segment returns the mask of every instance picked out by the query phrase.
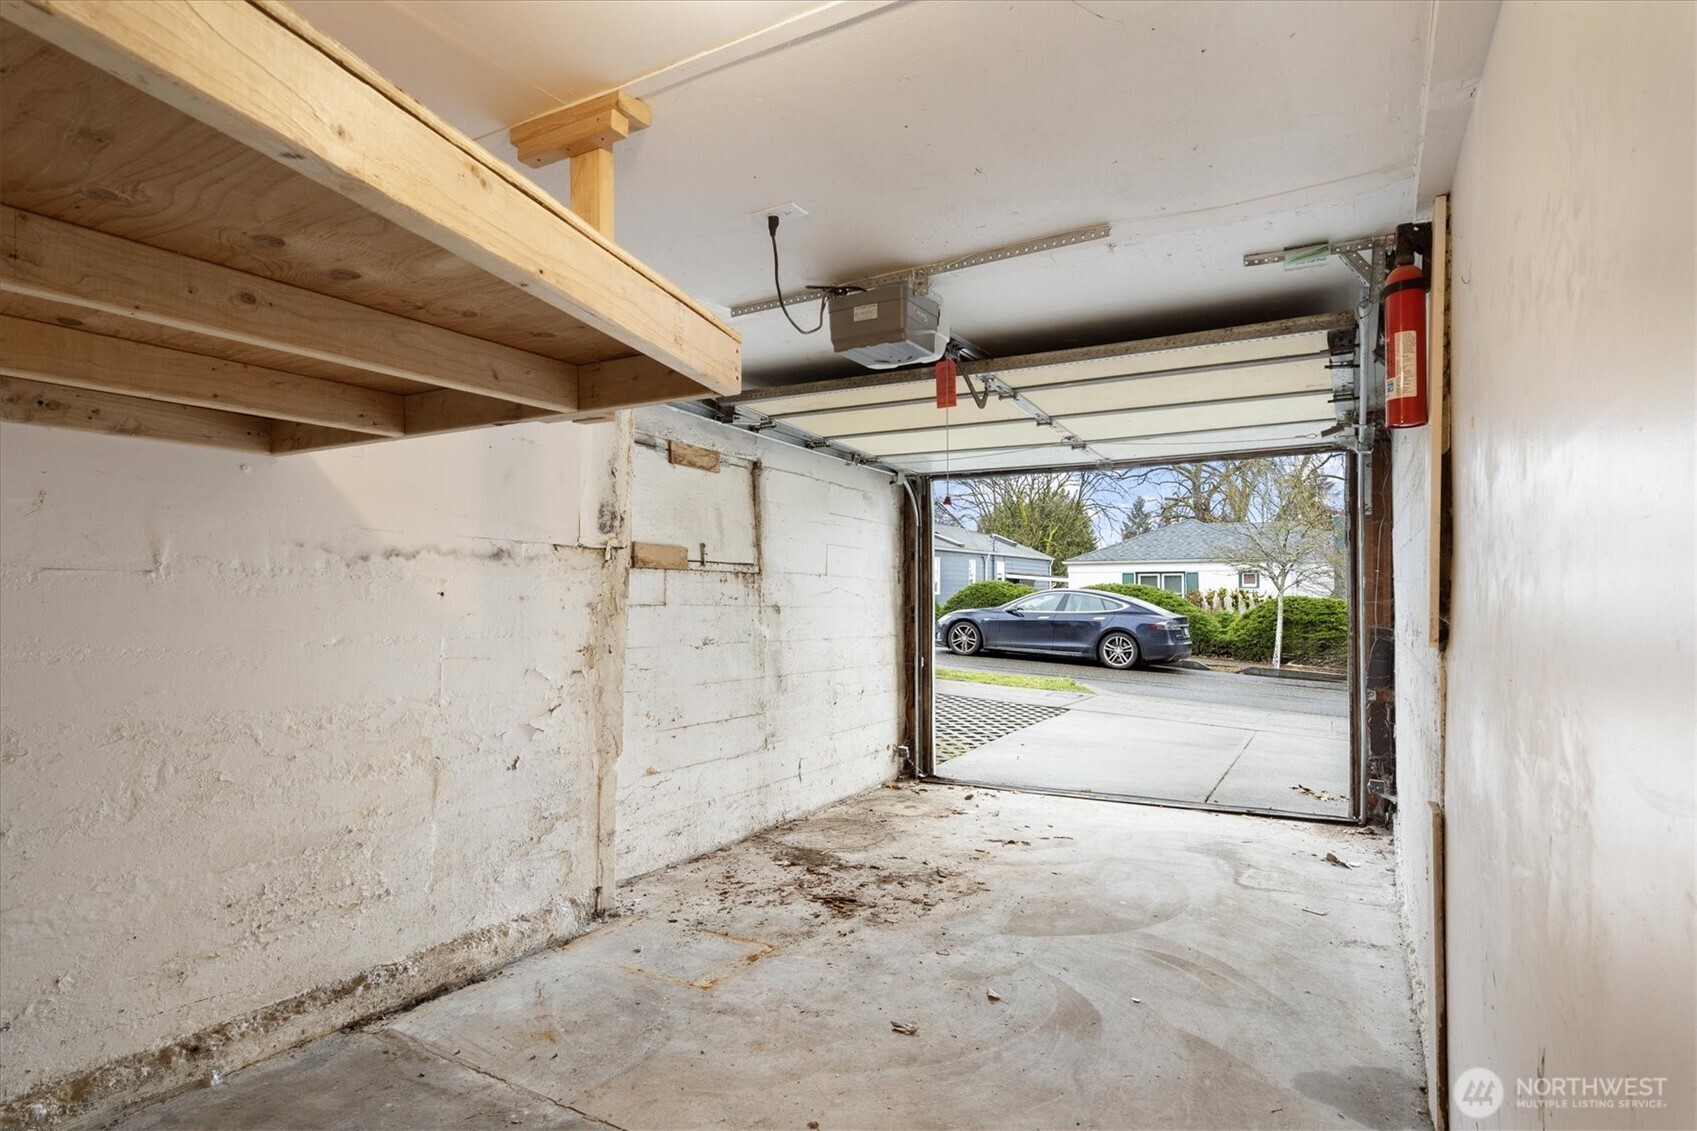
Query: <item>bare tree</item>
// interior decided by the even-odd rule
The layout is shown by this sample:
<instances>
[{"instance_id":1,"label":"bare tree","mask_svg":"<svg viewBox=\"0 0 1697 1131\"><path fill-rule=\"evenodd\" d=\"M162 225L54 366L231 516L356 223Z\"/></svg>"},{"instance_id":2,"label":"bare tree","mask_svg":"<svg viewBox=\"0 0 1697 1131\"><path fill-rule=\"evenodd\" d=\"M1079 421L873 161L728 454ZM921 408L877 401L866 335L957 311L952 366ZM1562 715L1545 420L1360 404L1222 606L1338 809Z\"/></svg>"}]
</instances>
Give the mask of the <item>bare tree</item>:
<instances>
[{"instance_id":1,"label":"bare tree","mask_svg":"<svg viewBox=\"0 0 1697 1131\"><path fill-rule=\"evenodd\" d=\"M1286 597L1291 591L1322 582L1329 593L1335 587L1333 513L1323 492L1315 489L1314 478L1315 466L1300 458L1277 468L1254 489L1238 540L1220 545L1220 557L1236 569L1260 573L1275 589L1275 635L1272 659L1274 668L1281 667Z\"/></svg>"}]
</instances>

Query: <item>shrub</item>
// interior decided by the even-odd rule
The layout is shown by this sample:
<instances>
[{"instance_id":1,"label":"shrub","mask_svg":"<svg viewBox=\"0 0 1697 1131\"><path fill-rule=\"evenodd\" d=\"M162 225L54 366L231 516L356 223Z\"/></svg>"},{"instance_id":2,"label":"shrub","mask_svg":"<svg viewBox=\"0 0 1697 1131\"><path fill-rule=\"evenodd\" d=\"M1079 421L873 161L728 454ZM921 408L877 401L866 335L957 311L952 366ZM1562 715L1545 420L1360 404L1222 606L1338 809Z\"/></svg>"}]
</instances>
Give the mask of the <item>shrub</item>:
<instances>
[{"instance_id":1,"label":"shrub","mask_svg":"<svg viewBox=\"0 0 1697 1131\"><path fill-rule=\"evenodd\" d=\"M964 609L971 609L995 607L1029 594L1033 591L1031 587L1002 580L987 580L970 584L957 591L941 608L944 614Z\"/></svg>"},{"instance_id":2,"label":"shrub","mask_svg":"<svg viewBox=\"0 0 1697 1131\"><path fill-rule=\"evenodd\" d=\"M1285 661L1336 666L1342 666L1346 658L1349 632L1347 603L1344 599L1289 596L1285 601L1283 652ZM1231 624L1226 639L1231 655L1240 659L1266 661L1271 659L1276 629L1277 601L1270 599L1258 604Z\"/></svg>"},{"instance_id":3,"label":"shrub","mask_svg":"<svg viewBox=\"0 0 1697 1131\"><path fill-rule=\"evenodd\" d=\"M1224 644L1215 615L1175 593L1153 586L1103 583L1088 588L1134 598L1186 617L1189 619L1193 651L1200 654L1217 654Z\"/></svg>"}]
</instances>

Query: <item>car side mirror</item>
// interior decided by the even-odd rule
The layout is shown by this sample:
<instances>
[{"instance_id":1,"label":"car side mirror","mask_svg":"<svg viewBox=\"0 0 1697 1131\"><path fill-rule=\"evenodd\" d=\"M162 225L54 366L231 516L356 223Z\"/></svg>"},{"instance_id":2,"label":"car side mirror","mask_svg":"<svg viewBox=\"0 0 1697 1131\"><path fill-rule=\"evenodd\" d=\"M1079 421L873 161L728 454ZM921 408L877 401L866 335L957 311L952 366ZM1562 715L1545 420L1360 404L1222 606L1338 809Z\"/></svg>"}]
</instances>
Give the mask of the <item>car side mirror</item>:
<instances>
[{"instance_id":1,"label":"car side mirror","mask_svg":"<svg viewBox=\"0 0 1697 1131\"><path fill-rule=\"evenodd\" d=\"M1018 608L1011 608L1006 610L1010 615L1023 617L1025 615L1023 610Z\"/></svg>"}]
</instances>

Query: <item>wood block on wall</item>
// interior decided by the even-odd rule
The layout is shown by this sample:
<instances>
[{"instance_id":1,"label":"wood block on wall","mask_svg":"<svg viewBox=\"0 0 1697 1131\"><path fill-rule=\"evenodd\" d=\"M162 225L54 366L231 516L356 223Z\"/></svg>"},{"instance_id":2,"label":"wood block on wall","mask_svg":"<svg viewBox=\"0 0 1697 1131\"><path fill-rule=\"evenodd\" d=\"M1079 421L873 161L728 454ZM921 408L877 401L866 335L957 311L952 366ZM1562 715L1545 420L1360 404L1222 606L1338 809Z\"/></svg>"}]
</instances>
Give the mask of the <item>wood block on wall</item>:
<instances>
[{"instance_id":1,"label":"wood block on wall","mask_svg":"<svg viewBox=\"0 0 1697 1131\"><path fill-rule=\"evenodd\" d=\"M680 570L689 568L688 550L682 546L640 542L632 542L632 569L667 569Z\"/></svg>"},{"instance_id":2,"label":"wood block on wall","mask_svg":"<svg viewBox=\"0 0 1697 1131\"><path fill-rule=\"evenodd\" d=\"M715 473L720 471L720 455L717 451L688 444L674 439L668 442L669 459L672 464L694 468Z\"/></svg>"}]
</instances>

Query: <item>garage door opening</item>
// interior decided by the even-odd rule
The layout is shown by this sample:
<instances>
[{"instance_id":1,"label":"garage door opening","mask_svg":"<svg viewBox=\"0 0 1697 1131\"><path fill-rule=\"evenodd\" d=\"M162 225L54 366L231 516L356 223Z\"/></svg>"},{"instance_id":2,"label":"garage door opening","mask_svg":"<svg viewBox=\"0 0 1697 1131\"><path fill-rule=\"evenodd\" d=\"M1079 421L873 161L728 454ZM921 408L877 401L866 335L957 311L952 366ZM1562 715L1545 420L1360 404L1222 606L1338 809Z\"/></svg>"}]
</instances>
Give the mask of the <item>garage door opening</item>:
<instances>
[{"instance_id":1,"label":"garage door opening","mask_svg":"<svg viewBox=\"0 0 1697 1131\"><path fill-rule=\"evenodd\" d=\"M1007 582L1064 592L1030 618L1114 616L1115 609L1062 607L1080 599L1063 554L1032 545L953 503L977 484L1126 483L1142 476L1145 505L1171 535L1184 519L1219 518L1223 512L1160 515L1162 501L1182 490L1182 476L1260 461L1304 461L1330 484L1325 496L1346 547L1342 588L1381 574L1352 564L1375 540L1355 537L1359 518L1378 489L1362 419L1358 315L1340 312L1182 335L1004 358L963 357L955 367L953 397L932 367L752 391L704 407L704 413L837 458L888 471L910 498L909 577L901 581L912 616L908 675L912 678L911 766L917 776L1321 819L1360 819L1367 781L1363 737L1373 718L1359 691L1369 646L1384 635L1378 621L1349 634L1346 683L1255 676L1153 663L1152 641L1134 636L1135 658L1118 639L1115 666L1050 654L939 655L935 620L945 584ZM1053 761L1041 772L980 774L968 752L1054 733L1063 744L1093 709L1144 735L1139 750L1162 750L1173 771L1166 782L1066 778ZM1169 550L1131 562L1098 562L1096 578L1133 589L1087 599L1120 606L1158 593L1185 601L1193 591L1222 614L1266 618L1247 602L1269 590L1266 566L1245 565L1204 582L1201 564L1175 559ZM1322 762L1272 789L1249 789L1252 769L1280 742ZM1085 685L1091 707L1079 708L1083 692L1038 686L987 694L998 672L972 669L992 663ZM1235 738L1242 747L1222 763L1184 755L1185 742L1201 733ZM1170 610L1149 616L1191 631L1194 648L1204 618ZM1125 539L1104 528L1092 544L1098 549ZM1201 652L1195 657L1222 667L1239 657ZM1215 729L1177 735L1173 723ZM994 714L979 701L1000 697ZM934 680L937 666L957 675Z\"/></svg>"},{"instance_id":2,"label":"garage door opening","mask_svg":"<svg viewBox=\"0 0 1697 1131\"><path fill-rule=\"evenodd\" d=\"M1241 458L929 480L933 625L931 773L938 779L979 786L1025 789L1325 819L1350 818L1353 771L1349 673L1351 563L1346 485L1351 461L1338 451L1323 450Z\"/></svg>"}]
</instances>

